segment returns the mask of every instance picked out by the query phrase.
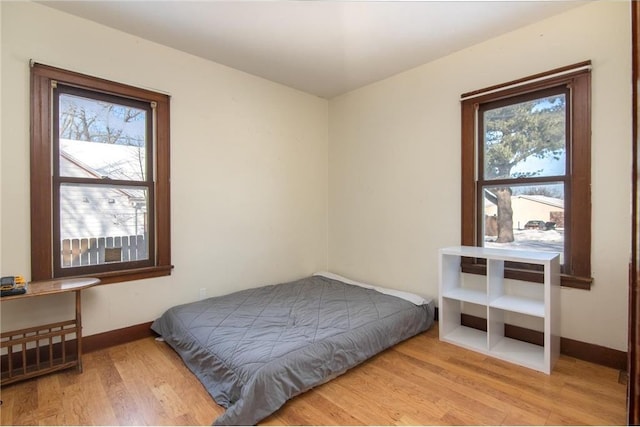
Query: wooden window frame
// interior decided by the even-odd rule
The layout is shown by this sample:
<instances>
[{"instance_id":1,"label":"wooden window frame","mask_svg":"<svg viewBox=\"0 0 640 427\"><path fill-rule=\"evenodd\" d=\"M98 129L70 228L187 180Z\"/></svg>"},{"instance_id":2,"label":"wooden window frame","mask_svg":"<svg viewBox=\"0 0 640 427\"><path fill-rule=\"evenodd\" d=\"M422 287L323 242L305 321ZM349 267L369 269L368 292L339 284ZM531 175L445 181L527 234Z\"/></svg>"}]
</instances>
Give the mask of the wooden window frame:
<instances>
[{"instance_id":1,"label":"wooden window frame","mask_svg":"<svg viewBox=\"0 0 640 427\"><path fill-rule=\"evenodd\" d=\"M565 254L561 280L563 286L589 290L592 282L590 257L591 253L591 61L585 61L503 84L463 94L461 104L462 173L461 178L461 244L469 246L482 246L479 234L478 208L477 151L477 112L481 105L512 98L516 99L523 95L563 86L569 88L567 104L570 110L569 136L567 157L568 173L570 177L564 200L569 200L569 206L565 206ZM525 265L506 265L504 277L543 283L542 272L533 270ZM462 263L463 271L478 274L486 274L486 266L479 263L474 259L464 259Z\"/></svg>"},{"instance_id":2,"label":"wooden window frame","mask_svg":"<svg viewBox=\"0 0 640 427\"><path fill-rule=\"evenodd\" d=\"M46 280L62 277L75 277L90 276L100 278L103 284L171 275L170 201L170 97L167 95L41 64L33 63L31 67L31 145L30 149L31 209L31 276L33 281ZM92 268L81 270L75 268L62 273L55 266L54 236L60 235L54 230L56 226L56 215L54 211L58 205L55 199L53 146L54 142L53 133L56 128L54 119L52 86L57 82L68 86L108 95L155 103L156 109L154 175L154 193L150 199L154 206L155 229L149 231L155 241L155 248L149 247L149 264L141 267L121 262L117 270L110 266L99 272Z\"/></svg>"}]
</instances>

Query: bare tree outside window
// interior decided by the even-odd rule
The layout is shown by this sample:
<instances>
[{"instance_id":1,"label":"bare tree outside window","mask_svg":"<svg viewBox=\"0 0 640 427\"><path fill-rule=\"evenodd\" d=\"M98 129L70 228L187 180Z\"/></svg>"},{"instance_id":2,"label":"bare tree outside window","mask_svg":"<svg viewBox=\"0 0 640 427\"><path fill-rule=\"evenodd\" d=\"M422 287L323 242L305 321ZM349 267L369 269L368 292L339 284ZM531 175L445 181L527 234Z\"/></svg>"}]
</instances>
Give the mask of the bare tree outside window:
<instances>
[{"instance_id":1,"label":"bare tree outside window","mask_svg":"<svg viewBox=\"0 0 640 427\"><path fill-rule=\"evenodd\" d=\"M144 145L144 129L135 129L134 133L130 133L132 126L126 126L132 124L144 124L145 118L143 110L122 106L100 101L91 101L78 97L66 95L60 97L61 112L60 117L60 137L70 139L115 144L117 143L140 146Z\"/></svg>"}]
</instances>

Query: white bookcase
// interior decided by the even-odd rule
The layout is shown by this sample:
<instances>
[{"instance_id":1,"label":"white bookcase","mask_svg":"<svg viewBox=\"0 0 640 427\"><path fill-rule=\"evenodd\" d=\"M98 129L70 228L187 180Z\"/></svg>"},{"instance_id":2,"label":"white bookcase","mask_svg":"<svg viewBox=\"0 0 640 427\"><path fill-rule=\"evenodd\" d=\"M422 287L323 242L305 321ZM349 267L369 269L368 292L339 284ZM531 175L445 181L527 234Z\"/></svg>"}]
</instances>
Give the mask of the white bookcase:
<instances>
[{"instance_id":1,"label":"white bookcase","mask_svg":"<svg viewBox=\"0 0 640 427\"><path fill-rule=\"evenodd\" d=\"M560 275L559 254L555 253L459 246L439 249L439 332L441 340L549 374L558 358L560 349L559 311L560 297ZM525 292L519 292L518 286L525 288L521 281L513 281L506 286L504 276L504 261L518 262L542 265L544 269L544 289L533 297ZM505 320L512 312L541 319L544 324L544 347L509 338L504 335ZM478 286L477 282L468 284L460 268L462 256L485 259L487 264L486 280ZM486 310L487 332L460 325L465 304L476 305L475 310Z\"/></svg>"}]
</instances>

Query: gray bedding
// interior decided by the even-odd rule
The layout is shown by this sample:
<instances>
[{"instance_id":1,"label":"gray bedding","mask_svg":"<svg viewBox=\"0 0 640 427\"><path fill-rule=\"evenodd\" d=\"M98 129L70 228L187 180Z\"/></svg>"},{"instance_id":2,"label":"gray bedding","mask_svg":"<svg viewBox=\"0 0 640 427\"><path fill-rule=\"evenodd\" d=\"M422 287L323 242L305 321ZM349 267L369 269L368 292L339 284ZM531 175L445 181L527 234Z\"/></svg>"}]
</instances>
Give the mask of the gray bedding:
<instances>
[{"instance_id":1,"label":"gray bedding","mask_svg":"<svg viewBox=\"0 0 640 427\"><path fill-rule=\"evenodd\" d=\"M214 423L218 425L253 425L277 410L290 398L339 375L381 351L430 327L434 317L433 303L416 305L406 300L320 276L312 276L298 281L246 290L171 308L152 324L152 329L159 334L173 347L215 400L227 410Z\"/></svg>"}]
</instances>

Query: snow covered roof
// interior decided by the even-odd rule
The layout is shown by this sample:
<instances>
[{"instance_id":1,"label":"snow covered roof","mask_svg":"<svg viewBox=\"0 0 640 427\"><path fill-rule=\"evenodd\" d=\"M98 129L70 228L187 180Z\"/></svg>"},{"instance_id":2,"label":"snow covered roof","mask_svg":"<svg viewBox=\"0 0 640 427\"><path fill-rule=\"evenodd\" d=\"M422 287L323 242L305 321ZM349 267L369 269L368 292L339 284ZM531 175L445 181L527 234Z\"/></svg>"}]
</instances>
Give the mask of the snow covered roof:
<instances>
[{"instance_id":1,"label":"snow covered roof","mask_svg":"<svg viewBox=\"0 0 640 427\"><path fill-rule=\"evenodd\" d=\"M564 201L565 200L548 196L538 195L512 195L512 201L516 199L524 199L562 209L564 209ZM497 199L491 192L489 197L487 197L487 191L485 191L485 206L495 205Z\"/></svg>"},{"instance_id":2,"label":"snow covered roof","mask_svg":"<svg viewBox=\"0 0 640 427\"><path fill-rule=\"evenodd\" d=\"M520 195L515 197L517 197L549 205L555 207L564 209L564 200L562 199L547 196L539 195Z\"/></svg>"},{"instance_id":3,"label":"snow covered roof","mask_svg":"<svg viewBox=\"0 0 640 427\"><path fill-rule=\"evenodd\" d=\"M60 139L60 155L92 175L98 177L107 177L112 179L133 180L143 180L145 167L145 152L144 147L140 147L117 144L111 144L64 139ZM61 161L61 176L77 176L77 170L63 171Z\"/></svg>"}]
</instances>

